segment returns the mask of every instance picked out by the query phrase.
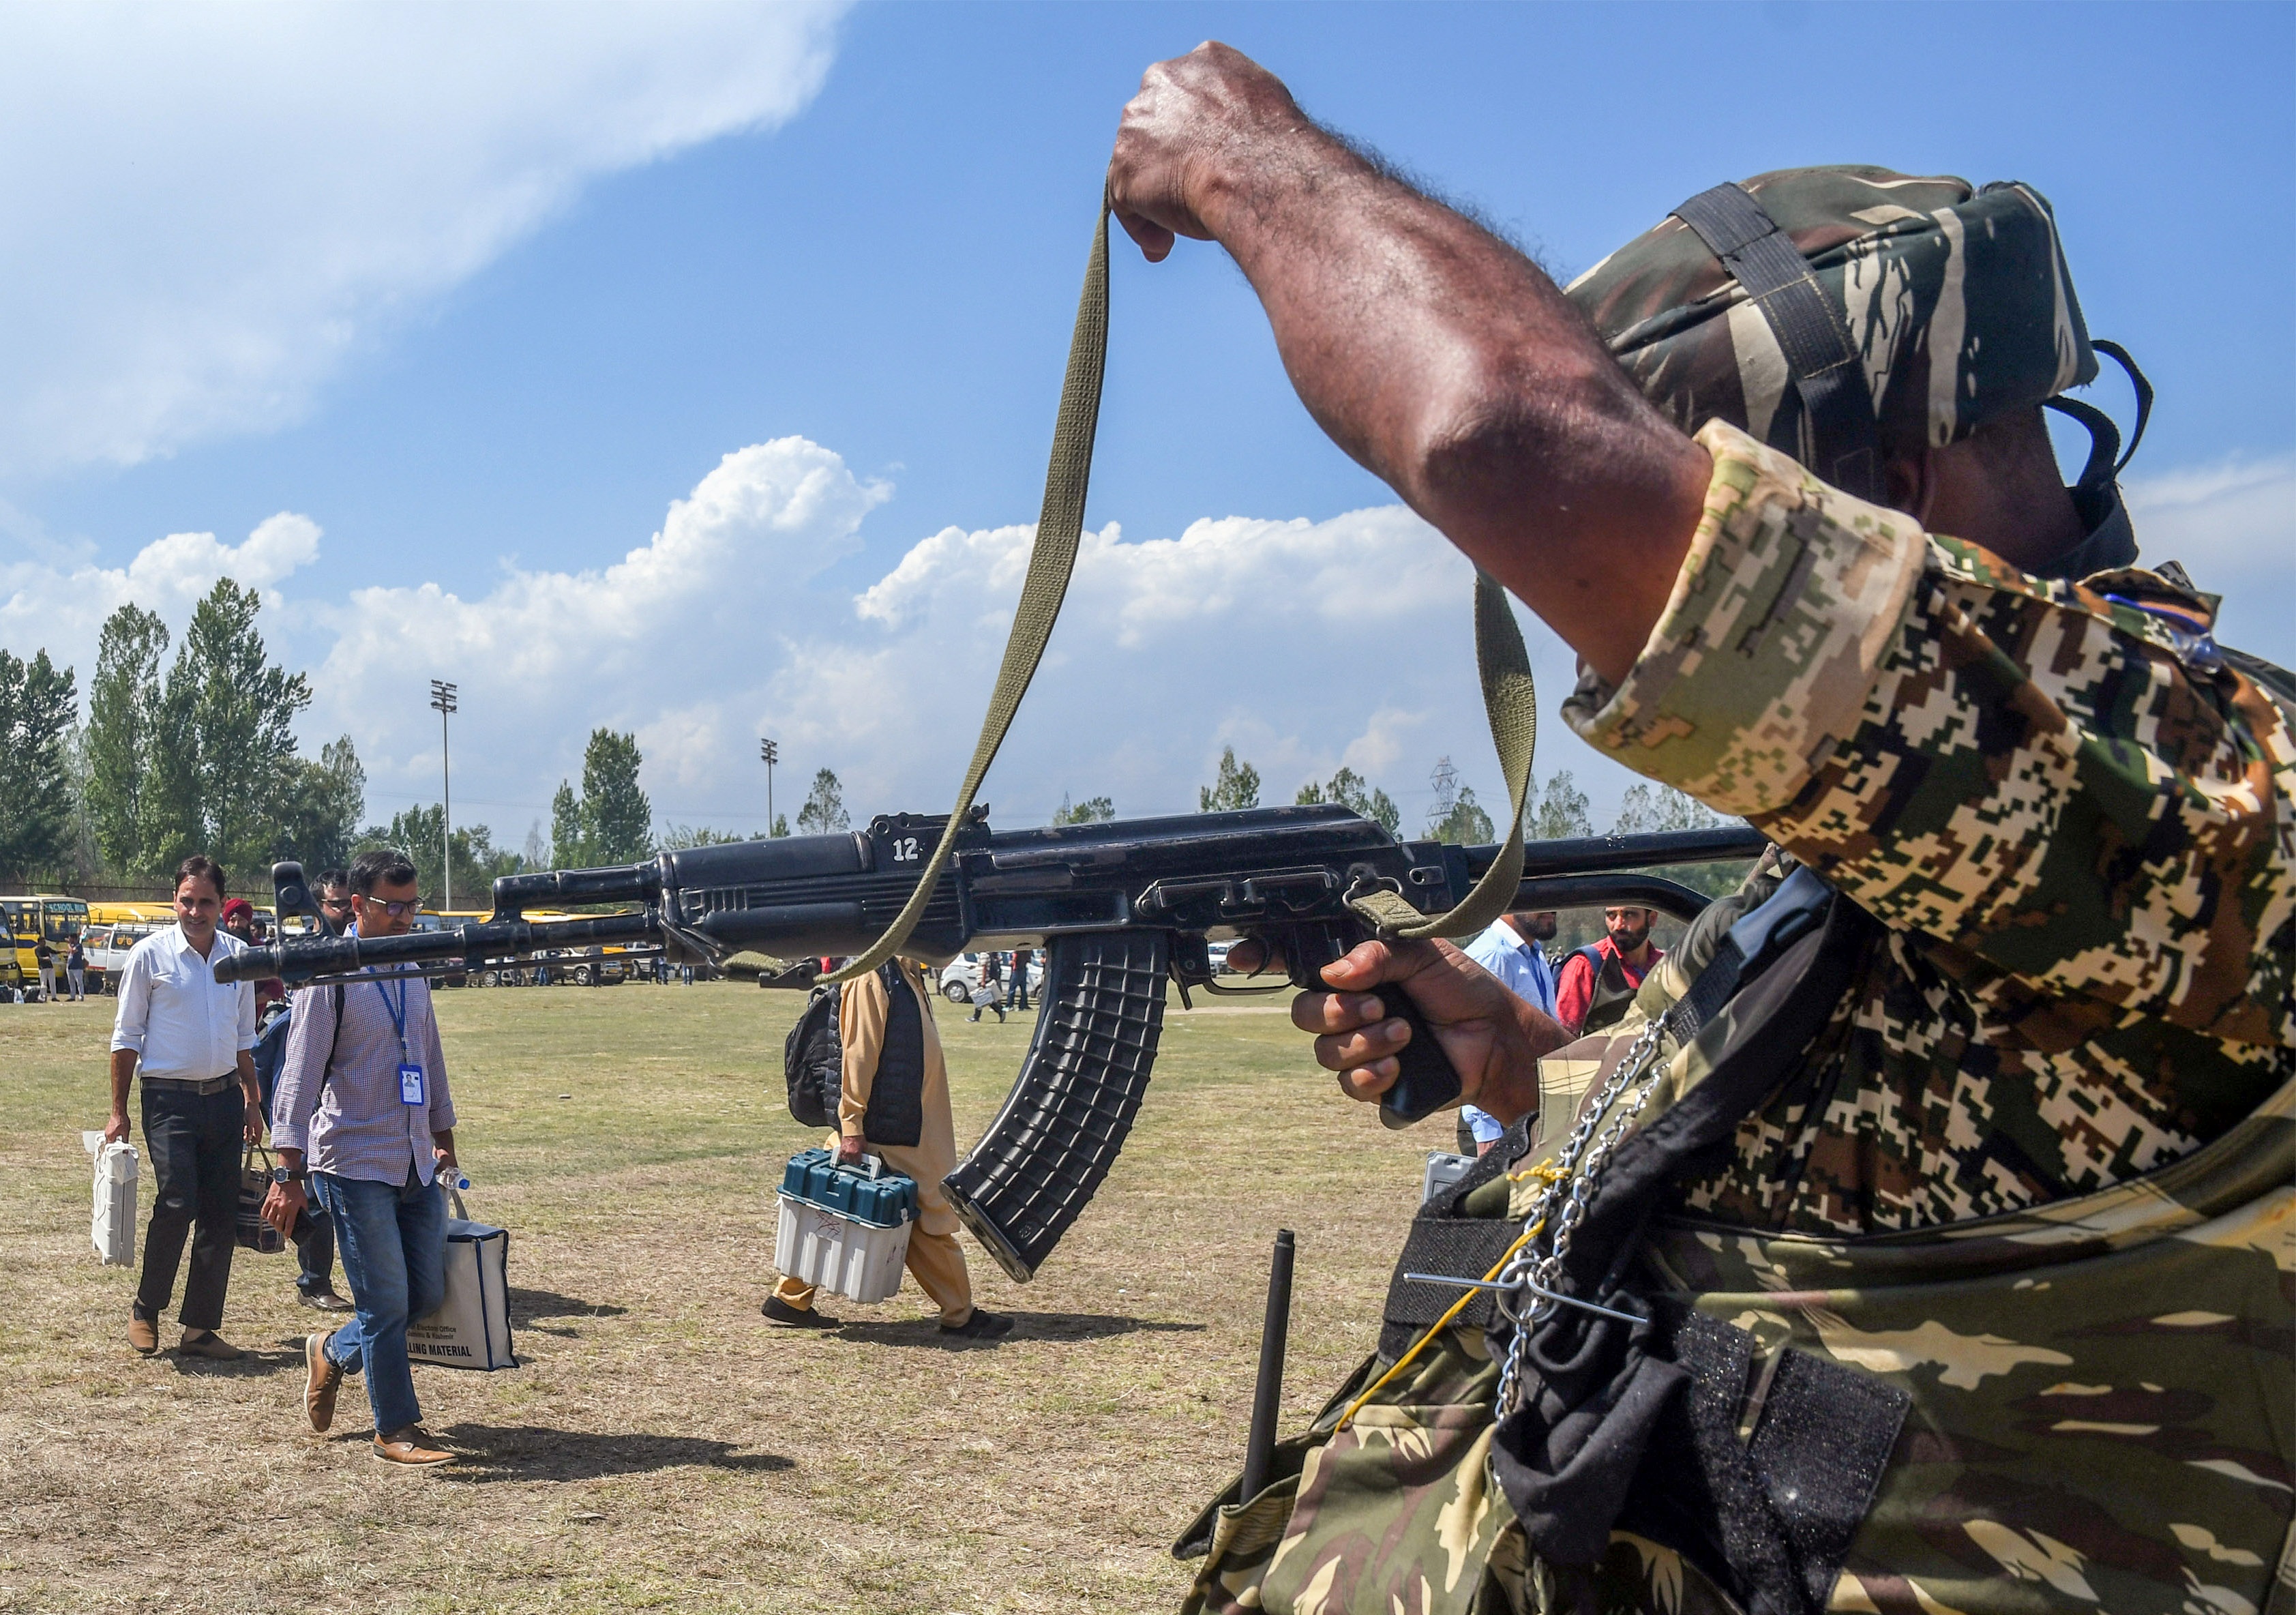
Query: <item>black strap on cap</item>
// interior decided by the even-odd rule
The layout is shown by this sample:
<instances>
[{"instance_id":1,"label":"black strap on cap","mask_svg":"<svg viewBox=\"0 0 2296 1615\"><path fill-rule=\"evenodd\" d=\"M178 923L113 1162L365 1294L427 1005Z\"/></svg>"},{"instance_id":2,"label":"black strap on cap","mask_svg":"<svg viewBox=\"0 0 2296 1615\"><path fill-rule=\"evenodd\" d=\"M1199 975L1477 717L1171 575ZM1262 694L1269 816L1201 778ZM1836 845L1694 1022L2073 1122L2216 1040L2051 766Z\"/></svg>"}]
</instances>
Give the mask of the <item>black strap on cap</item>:
<instances>
[{"instance_id":1,"label":"black strap on cap","mask_svg":"<svg viewBox=\"0 0 2296 1615\"><path fill-rule=\"evenodd\" d=\"M1693 197L1673 210L1736 278L1767 320L1796 386L1808 433L1811 469L1828 483L1869 502L1881 498L1882 453L1872 400L1843 309L1815 276L1799 250L1752 195L1736 184L1722 184Z\"/></svg>"},{"instance_id":2,"label":"black strap on cap","mask_svg":"<svg viewBox=\"0 0 2296 1615\"><path fill-rule=\"evenodd\" d=\"M2136 417L2127 448L2122 450L2119 429L2110 416L2090 403L2060 395L2043 401L2044 406L2081 424L2091 434L2090 450L2081 473L2069 490L2087 536L2078 546L2035 570L2039 577L2078 580L2098 572L2136 564L2138 551L2116 479L2134 455L2148 424L2155 393L2151 384L2125 348L2116 342L2096 339L2091 347L2119 363L2128 375L2136 397Z\"/></svg>"}]
</instances>

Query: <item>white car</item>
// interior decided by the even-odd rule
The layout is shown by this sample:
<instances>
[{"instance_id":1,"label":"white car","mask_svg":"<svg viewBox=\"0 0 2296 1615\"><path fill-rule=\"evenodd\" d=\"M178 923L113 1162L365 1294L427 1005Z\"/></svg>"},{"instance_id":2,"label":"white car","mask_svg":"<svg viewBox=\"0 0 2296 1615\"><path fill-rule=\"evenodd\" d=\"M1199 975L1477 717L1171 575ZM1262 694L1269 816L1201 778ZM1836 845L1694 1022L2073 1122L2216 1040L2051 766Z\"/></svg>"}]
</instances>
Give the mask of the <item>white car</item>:
<instances>
[{"instance_id":1,"label":"white car","mask_svg":"<svg viewBox=\"0 0 2296 1615\"><path fill-rule=\"evenodd\" d=\"M940 992L952 1003L969 1003L981 982L983 969L988 955L981 953L965 953L941 969L938 983ZM1007 955L1004 971L996 988L1001 993L1008 989L1013 968ZM1033 988L1040 979L1039 971L1032 968L1029 973L1029 986Z\"/></svg>"},{"instance_id":2,"label":"white car","mask_svg":"<svg viewBox=\"0 0 2296 1615\"><path fill-rule=\"evenodd\" d=\"M977 953L965 953L942 968L939 979L939 989L951 1003L968 1004L973 992L980 983L984 955Z\"/></svg>"},{"instance_id":3,"label":"white car","mask_svg":"<svg viewBox=\"0 0 2296 1615\"><path fill-rule=\"evenodd\" d=\"M167 926L156 922L120 922L107 925L93 925L84 933L83 943L91 964L91 985L94 985L94 971L101 970L104 991L115 990L130 953L138 942Z\"/></svg>"}]
</instances>

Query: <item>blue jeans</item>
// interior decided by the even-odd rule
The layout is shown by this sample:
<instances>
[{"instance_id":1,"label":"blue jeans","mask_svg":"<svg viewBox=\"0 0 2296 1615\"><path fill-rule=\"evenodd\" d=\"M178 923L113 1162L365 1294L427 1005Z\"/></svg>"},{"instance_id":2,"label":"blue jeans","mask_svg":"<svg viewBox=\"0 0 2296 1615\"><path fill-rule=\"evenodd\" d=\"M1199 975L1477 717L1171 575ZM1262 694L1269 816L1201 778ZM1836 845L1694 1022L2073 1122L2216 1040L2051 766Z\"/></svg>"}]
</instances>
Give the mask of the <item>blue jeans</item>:
<instances>
[{"instance_id":1,"label":"blue jeans","mask_svg":"<svg viewBox=\"0 0 2296 1615\"><path fill-rule=\"evenodd\" d=\"M387 1435L420 1422L406 1347L407 1324L438 1309L445 1297L446 1196L437 1186L422 1185L410 1168L408 1181L402 1186L314 1172L309 1181L333 1225L346 1274L355 1293L356 1315L330 1337L324 1349L328 1358L350 1374L365 1372L377 1435Z\"/></svg>"}]
</instances>

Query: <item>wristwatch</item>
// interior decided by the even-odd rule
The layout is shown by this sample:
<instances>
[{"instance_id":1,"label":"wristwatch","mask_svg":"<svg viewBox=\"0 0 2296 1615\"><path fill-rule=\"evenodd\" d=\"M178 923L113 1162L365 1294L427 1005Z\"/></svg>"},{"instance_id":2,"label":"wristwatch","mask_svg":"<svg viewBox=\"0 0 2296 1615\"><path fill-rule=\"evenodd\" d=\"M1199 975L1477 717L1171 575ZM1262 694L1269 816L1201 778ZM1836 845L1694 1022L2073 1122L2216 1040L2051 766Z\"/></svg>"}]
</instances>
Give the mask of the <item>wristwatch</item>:
<instances>
[{"instance_id":1,"label":"wristwatch","mask_svg":"<svg viewBox=\"0 0 2296 1615\"><path fill-rule=\"evenodd\" d=\"M306 1176L306 1170L302 1168L275 1167L271 1173L271 1181L275 1185L302 1182Z\"/></svg>"}]
</instances>

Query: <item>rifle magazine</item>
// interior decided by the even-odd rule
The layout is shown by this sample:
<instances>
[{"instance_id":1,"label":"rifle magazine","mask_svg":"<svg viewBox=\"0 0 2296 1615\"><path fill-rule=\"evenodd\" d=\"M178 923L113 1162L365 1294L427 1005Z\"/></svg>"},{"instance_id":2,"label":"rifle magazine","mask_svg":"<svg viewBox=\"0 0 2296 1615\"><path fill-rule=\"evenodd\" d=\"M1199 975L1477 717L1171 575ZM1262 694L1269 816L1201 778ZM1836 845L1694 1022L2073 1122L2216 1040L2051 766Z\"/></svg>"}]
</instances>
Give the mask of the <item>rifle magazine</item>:
<instances>
[{"instance_id":1,"label":"rifle magazine","mask_svg":"<svg viewBox=\"0 0 2296 1615\"><path fill-rule=\"evenodd\" d=\"M942 1184L960 1217L1014 1281L1027 1283L1097 1191L1128 1134L1148 1083L1160 1037L1170 939L1160 930L1124 930L1058 936L1050 940L1037 1027L1014 1087L980 1142Z\"/></svg>"}]
</instances>

